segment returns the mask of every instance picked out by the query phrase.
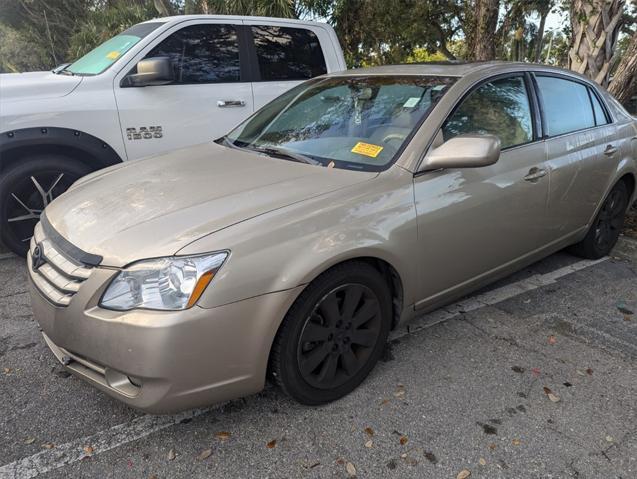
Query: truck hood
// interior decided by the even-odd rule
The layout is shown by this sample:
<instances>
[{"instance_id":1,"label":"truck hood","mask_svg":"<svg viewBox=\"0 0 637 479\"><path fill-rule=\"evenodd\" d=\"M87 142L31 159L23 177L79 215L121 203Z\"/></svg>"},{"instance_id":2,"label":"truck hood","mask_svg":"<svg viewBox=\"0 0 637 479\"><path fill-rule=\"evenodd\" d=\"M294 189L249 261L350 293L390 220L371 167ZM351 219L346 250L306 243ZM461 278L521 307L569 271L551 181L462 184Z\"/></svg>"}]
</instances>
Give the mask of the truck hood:
<instances>
[{"instance_id":1,"label":"truck hood","mask_svg":"<svg viewBox=\"0 0 637 479\"><path fill-rule=\"evenodd\" d=\"M85 252L103 256L103 266L121 267L140 259L173 255L190 243L204 236L237 223L288 205L373 178L377 174L316 166L263 156L210 143L178 150L170 153L109 168L81 180L47 207L45 213L51 226L67 240Z\"/></svg>"},{"instance_id":2,"label":"truck hood","mask_svg":"<svg viewBox=\"0 0 637 479\"><path fill-rule=\"evenodd\" d=\"M77 87L84 77L56 74L49 71L43 72L30 72L22 73L0 74L0 88L3 92L0 96L3 102L61 97L67 95Z\"/></svg>"}]
</instances>

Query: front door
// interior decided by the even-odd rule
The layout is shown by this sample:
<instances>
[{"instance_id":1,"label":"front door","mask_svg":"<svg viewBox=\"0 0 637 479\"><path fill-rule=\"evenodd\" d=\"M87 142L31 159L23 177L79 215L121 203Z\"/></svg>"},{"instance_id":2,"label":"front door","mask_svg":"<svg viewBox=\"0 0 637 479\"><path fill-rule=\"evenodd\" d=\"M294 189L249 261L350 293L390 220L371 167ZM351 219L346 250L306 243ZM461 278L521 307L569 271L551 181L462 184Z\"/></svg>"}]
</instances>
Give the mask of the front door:
<instances>
[{"instance_id":1,"label":"front door","mask_svg":"<svg viewBox=\"0 0 637 479\"><path fill-rule=\"evenodd\" d=\"M459 287L488 275L538 249L544 221L549 181L545 160L545 145L537 140L527 81L522 74L492 80L482 84L469 93L443 124L441 133L444 141L461 134L494 134L500 138L502 151L499 161L493 165L479 168L447 169L429 172L416 176L414 180L416 206L418 218L420 300L417 307L453 294Z\"/></svg>"},{"instance_id":2,"label":"front door","mask_svg":"<svg viewBox=\"0 0 637 479\"><path fill-rule=\"evenodd\" d=\"M225 134L253 112L252 86L241 63L247 61L240 45L240 26L216 21L199 22L195 23L190 22L169 33L152 46L138 59L156 57L170 57L174 72L174 81L168 85L139 87L121 87L118 80L114 87L125 145L129 159L135 159L170 150L213 140Z\"/></svg>"}]
</instances>

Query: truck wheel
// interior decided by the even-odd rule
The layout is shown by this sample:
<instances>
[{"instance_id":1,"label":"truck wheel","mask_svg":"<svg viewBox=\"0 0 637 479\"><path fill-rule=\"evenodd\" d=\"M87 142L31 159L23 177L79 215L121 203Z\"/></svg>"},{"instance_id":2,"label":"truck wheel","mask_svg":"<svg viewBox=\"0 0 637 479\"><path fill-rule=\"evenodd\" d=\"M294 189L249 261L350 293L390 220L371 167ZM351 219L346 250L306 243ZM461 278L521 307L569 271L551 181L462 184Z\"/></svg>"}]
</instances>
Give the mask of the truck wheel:
<instances>
[{"instance_id":1,"label":"truck wheel","mask_svg":"<svg viewBox=\"0 0 637 479\"><path fill-rule=\"evenodd\" d=\"M63 156L53 155L37 155L21 161L5 169L0 179L0 240L11 250L21 256L25 256L28 250L34 227L37 223L41 213L50 202L65 191L78 179L91 171L86 165Z\"/></svg>"}]
</instances>

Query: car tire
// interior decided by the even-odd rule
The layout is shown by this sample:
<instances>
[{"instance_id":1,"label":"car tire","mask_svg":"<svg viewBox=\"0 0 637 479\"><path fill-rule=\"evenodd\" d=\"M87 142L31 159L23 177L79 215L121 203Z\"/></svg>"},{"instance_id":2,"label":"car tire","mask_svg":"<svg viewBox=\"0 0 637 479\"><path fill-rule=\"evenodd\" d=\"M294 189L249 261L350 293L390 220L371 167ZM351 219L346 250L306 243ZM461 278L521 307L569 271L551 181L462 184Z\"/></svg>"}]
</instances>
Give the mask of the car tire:
<instances>
[{"instance_id":1,"label":"car tire","mask_svg":"<svg viewBox=\"0 0 637 479\"><path fill-rule=\"evenodd\" d=\"M311 283L297 299L284 319L273 344L270 363L270 373L274 380L287 394L300 403L308 405L320 405L339 399L352 391L365 379L383 353L392 322L392 299L388 285L380 273L369 264L362 262L351 262L331 268Z\"/></svg>"},{"instance_id":2,"label":"car tire","mask_svg":"<svg viewBox=\"0 0 637 479\"><path fill-rule=\"evenodd\" d=\"M21 256L25 256L28 250L30 237L41 212L53 199L61 194L78 179L91 171L89 167L77 161L63 156L46 154L34 156L21 160L5 169L0 179L0 241L13 252Z\"/></svg>"},{"instance_id":3,"label":"car tire","mask_svg":"<svg viewBox=\"0 0 637 479\"><path fill-rule=\"evenodd\" d=\"M586 235L583 240L569 248L569 251L578 256L589 259L598 259L609 254L612 250L616 243L623 227L625 215L629 201L629 192L627 184L622 180L615 185L606 198Z\"/></svg>"}]
</instances>

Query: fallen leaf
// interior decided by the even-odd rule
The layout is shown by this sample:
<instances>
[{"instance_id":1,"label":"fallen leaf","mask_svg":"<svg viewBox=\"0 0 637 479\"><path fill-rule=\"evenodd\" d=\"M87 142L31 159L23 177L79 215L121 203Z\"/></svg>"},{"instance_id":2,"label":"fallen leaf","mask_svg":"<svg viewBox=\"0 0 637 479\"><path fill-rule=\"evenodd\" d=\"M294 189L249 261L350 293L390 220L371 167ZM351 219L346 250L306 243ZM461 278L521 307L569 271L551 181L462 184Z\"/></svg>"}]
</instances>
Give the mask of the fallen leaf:
<instances>
[{"instance_id":1,"label":"fallen leaf","mask_svg":"<svg viewBox=\"0 0 637 479\"><path fill-rule=\"evenodd\" d=\"M368 448L372 448L373 444L373 442L371 439L369 440L365 443L365 447Z\"/></svg>"},{"instance_id":2,"label":"fallen leaf","mask_svg":"<svg viewBox=\"0 0 637 479\"><path fill-rule=\"evenodd\" d=\"M56 446L52 443L46 443L42 444L42 447L47 449L51 449L55 447Z\"/></svg>"},{"instance_id":3,"label":"fallen leaf","mask_svg":"<svg viewBox=\"0 0 637 479\"><path fill-rule=\"evenodd\" d=\"M346 466L346 470L348 474L349 477L355 477L356 475L356 469L354 465L350 462L347 462Z\"/></svg>"},{"instance_id":4,"label":"fallen leaf","mask_svg":"<svg viewBox=\"0 0 637 479\"><path fill-rule=\"evenodd\" d=\"M149 479L158 479L158 476L154 474L153 473L150 477L149 475Z\"/></svg>"},{"instance_id":5,"label":"fallen leaf","mask_svg":"<svg viewBox=\"0 0 637 479\"><path fill-rule=\"evenodd\" d=\"M212 450L213 449L209 448L204 450L197 456L197 460L203 461L212 455Z\"/></svg>"},{"instance_id":6,"label":"fallen leaf","mask_svg":"<svg viewBox=\"0 0 637 479\"><path fill-rule=\"evenodd\" d=\"M407 458L407 453L403 453L399 456L404 459Z\"/></svg>"},{"instance_id":7,"label":"fallen leaf","mask_svg":"<svg viewBox=\"0 0 637 479\"><path fill-rule=\"evenodd\" d=\"M414 458L410 456L405 459L405 461L406 463L411 466L414 466L418 464L418 461Z\"/></svg>"},{"instance_id":8,"label":"fallen leaf","mask_svg":"<svg viewBox=\"0 0 637 479\"><path fill-rule=\"evenodd\" d=\"M485 466L486 464L486 460L484 458L480 458L479 461L478 461L481 466Z\"/></svg>"},{"instance_id":9,"label":"fallen leaf","mask_svg":"<svg viewBox=\"0 0 637 479\"><path fill-rule=\"evenodd\" d=\"M471 476L471 471L468 470L468 469L464 469L460 471L457 476L456 479L465 479Z\"/></svg>"},{"instance_id":10,"label":"fallen leaf","mask_svg":"<svg viewBox=\"0 0 637 479\"><path fill-rule=\"evenodd\" d=\"M372 437L374 434L374 432L372 428L370 427L366 427L364 430L364 431L368 436Z\"/></svg>"},{"instance_id":11,"label":"fallen leaf","mask_svg":"<svg viewBox=\"0 0 637 479\"><path fill-rule=\"evenodd\" d=\"M524 373L525 371L525 369L519 366L515 365L511 367L512 371L516 372L517 373Z\"/></svg>"},{"instance_id":12,"label":"fallen leaf","mask_svg":"<svg viewBox=\"0 0 637 479\"><path fill-rule=\"evenodd\" d=\"M536 377L539 377L541 373L541 370L538 368L532 368L531 371L532 375Z\"/></svg>"},{"instance_id":13,"label":"fallen leaf","mask_svg":"<svg viewBox=\"0 0 637 479\"><path fill-rule=\"evenodd\" d=\"M93 454L94 450L95 449L91 446L85 446L84 448L83 446L83 450L86 454L90 455Z\"/></svg>"},{"instance_id":14,"label":"fallen leaf","mask_svg":"<svg viewBox=\"0 0 637 479\"><path fill-rule=\"evenodd\" d=\"M557 340L556 336L552 335L548 336L548 343L552 345L556 344Z\"/></svg>"},{"instance_id":15,"label":"fallen leaf","mask_svg":"<svg viewBox=\"0 0 637 479\"><path fill-rule=\"evenodd\" d=\"M388 399L384 399L381 403L380 405L383 406L389 403L391 401Z\"/></svg>"},{"instance_id":16,"label":"fallen leaf","mask_svg":"<svg viewBox=\"0 0 637 479\"><path fill-rule=\"evenodd\" d=\"M401 436L399 441L401 445L403 445L407 444L408 440L409 439L405 436Z\"/></svg>"},{"instance_id":17,"label":"fallen leaf","mask_svg":"<svg viewBox=\"0 0 637 479\"><path fill-rule=\"evenodd\" d=\"M336 461L336 463L340 465L344 465L346 461L344 459L340 458L339 457Z\"/></svg>"},{"instance_id":18,"label":"fallen leaf","mask_svg":"<svg viewBox=\"0 0 637 479\"><path fill-rule=\"evenodd\" d=\"M491 450L495 450L497 446L496 445L495 443L491 443L490 445L489 443L489 447Z\"/></svg>"},{"instance_id":19,"label":"fallen leaf","mask_svg":"<svg viewBox=\"0 0 637 479\"><path fill-rule=\"evenodd\" d=\"M274 439L267 443L266 446L267 448L272 449L276 447L276 443L277 443L276 439Z\"/></svg>"},{"instance_id":20,"label":"fallen leaf","mask_svg":"<svg viewBox=\"0 0 637 479\"><path fill-rule=\"evenodd\" d=\"M550 401L556 403L560 401L560 398L551 391L551 389L545 386L543 388L545 394L546 394Z\"/></svg>"},{"instance_id":21,"label":"fallen leaf","mask_svg":"<svg viewBox=\"0 0 637 479\"><path fill-rule=\"evenodd\" d=\"M9 374L11 373L11 368L9 368L5 367L4 369L3 367L4 374L8 375Z\"/></svg>"},{"instance_id":22,"label":"fallen leaf","mask_svg":"<svg viewBox=\"0 0 637 479\"><path fill-rule=\"evenodd\" d=\"M628 315L624 315L623 317L624 321L631 321L631 317Z\"/></svg>"},{"instance_id":23,"label":"fallen leaf","mask_svg":"<svg viewBox=\"0 0 637 479\"><path fill-rule=\"evenodd\" d=\"M169 461L173 461L176 457L176 453L174 449L171 448L168 453L167 458Z\"/></svg>"},{"instance_id":24,"label":"fallen leaf","mask_svg":"<svg viewBox=\"0 0 637 479\"><path fill-rule=\"evenodd\" d=\"M578 369L577 371L576 369L576 373L581 376L585 376L586 374L586 373Z\"/></svg>"},{"instance_id":25,"label":"fallen leaf","mask_svg":"<svg viewBox=\"0 0 637 479\"><path fill-rule=\"evenodd\" d=\"M613 440L614 440L612 436L608 435L607 435L605 439L606 439L607 442L613 442Z\"/></svg>"},{"instance_id":26,"label":"fallen leaf","mask_svg":"<svg viewBox=\"0 0 637 479\"><path fill-rule=\"evenodd\" d=\"M399 399L403 399L405 395L405 393L404 389L398 389L393 393L395 397Z\"/></svg>"},{"instance_id":27,"label":"fallen leaf","mask_svg":"<svg viewBox=\"0 0 637 479\"><path fill-rule=\"evenodd\" d=\"M230 438L231 434L231 433L224 431L219 431L221 432L217 432L215 435L218 439L224 441Z\"/></svg>"},{"instance_id":28,"label":"fallen leaf","mask_svg":"<svg viewBox=\"0 0 637 479\"><path fill-rule=\"evenodd\" d=\"M593 369L589 368L588 369L587 367L586 372L588 375L592 375L593 373Z\"/></svg>"},{"instance_id":29,"label":"fallen leaf","mask_svg":"<svg viewBox=\"0 0 637 479\"><path fill-rule=\"evenodd\" d=\"M31 437L28 438L24 440L24 444L33 444L31 443L35 442L35 438Z\"/></svg>"},{"instance_id":30,"label":"fallen leaf","mask_svg":"<svg viewBox=\"0 0 637 479\"><path fill-rule=\"evenodd\" d=\"M518 446L521 444L521 440L517 439L513 439L512 442L513 445Z\"/></svg>"}]
</instances>

